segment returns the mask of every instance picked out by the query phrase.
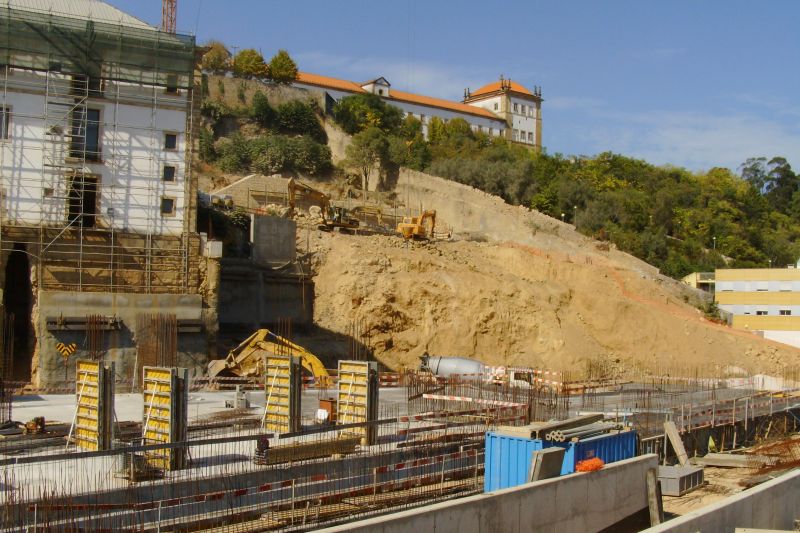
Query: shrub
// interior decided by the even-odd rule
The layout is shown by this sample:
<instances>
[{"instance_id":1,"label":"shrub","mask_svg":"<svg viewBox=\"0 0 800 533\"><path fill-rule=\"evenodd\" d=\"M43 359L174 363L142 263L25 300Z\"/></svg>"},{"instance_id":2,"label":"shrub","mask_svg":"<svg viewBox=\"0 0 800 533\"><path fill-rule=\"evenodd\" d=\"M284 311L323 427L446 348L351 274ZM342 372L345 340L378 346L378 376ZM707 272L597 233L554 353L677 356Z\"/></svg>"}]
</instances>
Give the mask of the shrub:
<instances>
[{"instance_id":1,"label":"shrub","mask_svg":"<svg viewBox=\"0 0 800 533\"><path fill-rule=\"evenodd\" d=\"M284 132L310 136L316 141L322 143L327 143L327 136L316 115L312 107L304 102L294 100L278 106L277 111L277 119L279 127Z\"/></svg>"},{"instance_id":2,"label":"shrub","mask_svg":"<svg viewBox=\"0 0 800 533\"><path fill-rule=\"evenodd\" d=\"M202 161L210 163L216 160L217 156L214 146L214 137L213 132L208 128L201 128L199 135L199 156Z\"/></svg>"},{"instance_id":3,"label":"shrub","mask_svg":"<svg viewBox=\"0 0 800 533\"><path fill-rule=\"evenodd\" d=\"M218 156L218 164L223 171L234 173L249 170L251 159L248 141L240 134L236 134L228 138L219 139L215 145Z\"/></svg>"},{"instance_id":4,"label":"shrub","mask_svg":"<svg viewBox=\"0 0 800 533\"><path fill-rule=\"evenodd\" d=\"M251 117L260 125L263 127L268 128L274 127L277 119L277 113L271 106L266 96L261 91L257 91L254 95L252 101Z\"/></svg>"},{"instance_id":5,"label":"shrub","mask_svg":"<svg viewBox=\"0 0 800 533\"><path fill-rule=\"evenodd\" d=\"M395 133L399 131L403 122L403 110L388 104L379 96L372 94L358 94L342 98L336 103L333 109L333 116L335 121L346 133L353 135L364 130L369 127L376 127L387 133Z\"/></svg>"}]
</instances>

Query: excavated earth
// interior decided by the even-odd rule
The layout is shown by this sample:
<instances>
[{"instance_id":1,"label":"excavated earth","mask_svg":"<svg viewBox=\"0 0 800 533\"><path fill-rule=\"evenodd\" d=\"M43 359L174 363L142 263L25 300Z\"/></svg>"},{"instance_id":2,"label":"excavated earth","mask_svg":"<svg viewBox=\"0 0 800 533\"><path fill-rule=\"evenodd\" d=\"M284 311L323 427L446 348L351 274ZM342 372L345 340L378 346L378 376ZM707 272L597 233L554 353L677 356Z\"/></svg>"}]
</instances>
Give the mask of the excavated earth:
<instances>
[{"instance_id":1,"label":"excavated earth","mask_svg":"<svg viewBox=\"0 0 800 533\"><path fill-rule=\"evenodd\" d=\"M512 365L574 372L577 376L590 367L620 373L697 375L710 372L717 375L735 370L776 373L800 361L799 350L709 321L698 308L703 302L700 293L662 275L641 261L574 232L570 226L536 212L505 205L501 200L461 185L417 173L397 186L428 200L425 206L450 215L438 224L451 229L452 239L420 243L382 235L362 236L310 231L298 231L300 252L310 251L315 279L315 321L320 330L346 337L356 331L358 340L369 347L380 362L390 369L417 367L422 354L474 357L492 365ZM478 233L453 213L464 213L465 221L473 211L481 214L481 229ZM354 349L342 343L330 356L345 356Z\"/></svg>"}]
</instances>

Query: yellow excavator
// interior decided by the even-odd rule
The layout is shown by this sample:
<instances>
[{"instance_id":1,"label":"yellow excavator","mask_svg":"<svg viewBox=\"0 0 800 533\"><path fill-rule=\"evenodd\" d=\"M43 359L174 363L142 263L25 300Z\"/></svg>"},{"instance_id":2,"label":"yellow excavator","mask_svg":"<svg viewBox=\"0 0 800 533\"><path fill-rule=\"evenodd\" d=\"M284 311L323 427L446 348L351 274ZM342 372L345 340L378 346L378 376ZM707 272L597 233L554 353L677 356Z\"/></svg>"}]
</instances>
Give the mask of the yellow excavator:
<instances>
[{"instance_id":1,"label":"yellow excavator","mask_svg":"<svg viewBox=\"0 0 800 533\"><path fill-rule=\"evenodd\" d=\"M299 357L304 368L314 376L317 386L321 388L331 387L332 381L331 376L319 358L302 347L266 329L259 329L230 352L225 359L210 361L208 368L208 373L211 378L223 375L230 375L242 377L255 377L263 375L265 371L263 355L267 354L290 355Z\"/></svg>"},{"instance_id":2,"label":"yellow excavator","mask_svg":"<svg viewBox=\"0 0 800 533\"><path fill-rule=\"evenodd\" d=\"M289 206L293 212L298 202L303 199L308 204L319 206L322 218L322 222L317 228L324 231L332 231L337 228L341 228L347 230L356 230L359 226L359 220L350 214L346 208L332 205L330 198L325 194L293 178L290 178L287 187L287 195Z\"/></svg>"},{"instance_id":3,"label":"yellow excavator","mask_svg":"<svg viewBox=\"0 0 800 533\"><path fill-rule=\"evenodd\" d=\"M404 239L432 239L434 235L434 231L436 220L436 210L423 211L418 217L404 217L402 222L398 224L396 230L398 234L402 235Z\"/></svg>"}]
</instances>

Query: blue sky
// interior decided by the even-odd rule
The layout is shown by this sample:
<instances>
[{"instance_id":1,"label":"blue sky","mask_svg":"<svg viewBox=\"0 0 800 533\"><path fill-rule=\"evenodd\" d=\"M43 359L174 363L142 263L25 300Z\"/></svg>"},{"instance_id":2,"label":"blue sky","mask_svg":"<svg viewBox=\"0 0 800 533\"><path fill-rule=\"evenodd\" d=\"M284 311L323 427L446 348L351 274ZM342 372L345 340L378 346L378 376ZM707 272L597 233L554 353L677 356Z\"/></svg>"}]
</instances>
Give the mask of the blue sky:
<instances>
[{"instance_id":1,"label":"blue sky","mask_svg":"<svg viewBox=\"0 0 800 533\"><path fill-rule=\"evenodd\" d=\"M607 150L643 158L657 164L671 164L701 171L718 165L736 169L748 156L784 156L800 171L800 33L800 0L746 1L742 0L598 1L543 2L510 0L502 2L398 0L392 2L334 1L178 0L178 29L196 34L200 43L214 37L239 48L256 47L268 58L279 48L286 48L304 71L359 81L385 75L395 88L459 101L466 86L475 89L504 75L529 87L540 85L543 92L543 140L548 153L592 155ZM159 24L161 6L158 0L110 0L114 5L151 23Z\"/></svg>"}]
</instances>

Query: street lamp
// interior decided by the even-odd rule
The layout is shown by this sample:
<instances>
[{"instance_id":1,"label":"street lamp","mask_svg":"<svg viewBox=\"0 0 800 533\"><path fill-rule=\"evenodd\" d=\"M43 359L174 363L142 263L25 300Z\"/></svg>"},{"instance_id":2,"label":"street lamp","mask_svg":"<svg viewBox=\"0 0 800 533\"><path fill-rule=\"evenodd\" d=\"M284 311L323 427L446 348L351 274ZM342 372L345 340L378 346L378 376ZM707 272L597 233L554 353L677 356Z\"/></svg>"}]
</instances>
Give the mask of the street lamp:
<instances>
[{"instance_id":1,"label":"street lamp","mask_svg":"<svg viewBox=\"0 0 800 533\"><path fill-rule=\"evenodd\" d=\"M716 250L716 236L714 236L712 237L713 243L713 250Z\"/></svg>"},{"instance_id":2,"label":"street lamp","mask_svg":"<svg viewBox=\"0 0 800 533\"><path fill-rule=\"evenodd\" d=\"M577 220L577 210L578 208L576 204L574 207L574 211L573 224L577 225L576 224Z\"/></svg>"},{"instance_id":3,"label":"street lamp","mask_svg":"<svg viewBox=\"0 0 800 533\"><path fill-rule=\"evenodd\" d=\"M565 219L565 213L562 212L561 215L561 219L563 223Z\"/></svg>"}]
</instances>

